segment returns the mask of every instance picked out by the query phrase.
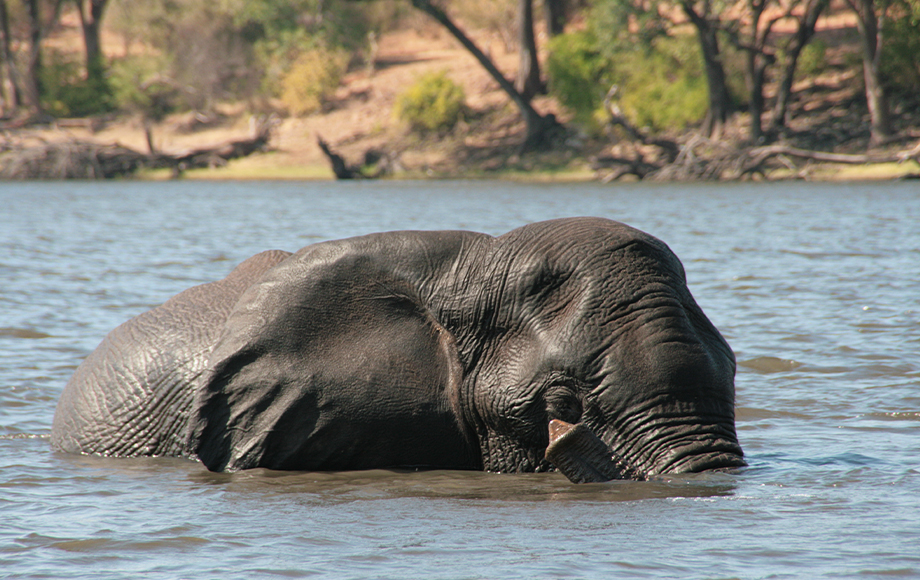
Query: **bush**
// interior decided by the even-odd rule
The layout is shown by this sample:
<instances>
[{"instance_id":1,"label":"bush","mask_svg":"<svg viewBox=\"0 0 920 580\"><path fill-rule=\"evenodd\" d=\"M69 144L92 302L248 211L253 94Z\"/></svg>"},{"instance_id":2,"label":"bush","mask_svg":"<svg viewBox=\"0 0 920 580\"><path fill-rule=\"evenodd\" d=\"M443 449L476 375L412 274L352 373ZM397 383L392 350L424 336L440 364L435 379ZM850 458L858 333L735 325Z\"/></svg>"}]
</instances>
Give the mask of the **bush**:
<instances>
[{"instance_id":1,"label":"bush","mask_svg":"<svg viewBox=\"0 0 920 580\"><path fill-rule=\"evenodd\" d=\"M551 55L547 64L551 91L587 130L598 130L599 120L607 118L602 108L605 95L613 84L619 86L616 103L633 124L659 131L667 129L682 129L704 117L708 104L706 79L702 66L702 59L694 37L656 38L648 45L622 45L617 50L607 46L602 52L593 33L577 32L559 36L550 43Z\"/></svg>"},{"instance_id":2,"label":"bush","mask_svg":"<svg viewBox=\"0 0 920 580\"><path fill-rule=\"evenodd\" d=\"M345 73L348 62L346 53L321 48L317 48L301 54L290 69L283 77L281 83L281 100L292 115L307 115L322 110L331 100Z\"/></svg>"},{"instance_id":3,"label":"bush","mask_svg":"<svg viewBox=\"0 0 920 580\"><path fill-rule=\"evenodd\" d=\"M162 58L153 56L125 57L113 62L110 69L109 81L112 88L114 101L119 109L142 113L153 120L159 120L178 109L183 97L175 82L171 81L159 72L167 67Z\"/></svg>"},{"instance_id":4,"label":"bush","mask_svg":"<svg viewBox=\"0 0 920 580\"><path fill-rule=\"evenodd\" d=\"M889 16L885 21L883 32L885 43L882 50L881 65L887 88L894 93L915 99L920 92L920 1L901 0L892 3L889 9Z\"/></svg>"},{"instance_id":5,"label":"bush","mask_svg":"<svg viewBox=\"0 0 920 580\"><path fill-rule=\"evenodd\" d=\"M660 38L654 42L652 51L634 50L628 55L623 55L617 62L617 77L622 79L619 103L625 114L637 125L659 131L669 129L681 130L703 118L708 108L708 89L698 46L694 37L686 36L674 38Z\"/></svg>"},{"instance_id":6,"label":"bush","mask_svg":"<svg viewBox=\"0 0 920 580\"><path fill-rule=\"evenodd\" d=\"M465 97L463 88L448 78L445 71L423 75L398 98L396 105L396 114L398 118L409 123L415 131L443 131L452 129L460 119L465 107Z\"/></svg>"},{"instance_id":7,"label":"bush","mask_svg":"<svg viewBox=\"0 0 920 580\"><path fill-rule=\"evenodd\" d=\"M823 73L828 69L827 54L828 46L826 42L820 39L814 39L803 48L796 64L796 72L803 77L810 78L817 76Z\"/></svg>"},{"instance_id":8,"label":"bush","mask_svg":"<svg viewBox=\"0 0 920 580\"><path fill-rule=\"evenodd\" d=\"M88 79L83 77L83 66L75 56L49 50L44 65L41 70L40 82L42 89L43 107L54 116L63 117L82 117L111 111L114 107L112 90L104 75L97 75Z\"/></svg>"},{"instance_id":9,"label":"bush","mask_svg":"<svg viewBox=\"0 0 920 580\"><path fill-rule=\"evenodd\" d=\"M609 78L610 67L597 49L597 40L591 32L580 31L558 35L549 42L549 54L546 65L550 93L574 115L576 121L589 129L596 129L597 120L602 112L603 100L610 85Z\"/></svg>"}]
</instances>

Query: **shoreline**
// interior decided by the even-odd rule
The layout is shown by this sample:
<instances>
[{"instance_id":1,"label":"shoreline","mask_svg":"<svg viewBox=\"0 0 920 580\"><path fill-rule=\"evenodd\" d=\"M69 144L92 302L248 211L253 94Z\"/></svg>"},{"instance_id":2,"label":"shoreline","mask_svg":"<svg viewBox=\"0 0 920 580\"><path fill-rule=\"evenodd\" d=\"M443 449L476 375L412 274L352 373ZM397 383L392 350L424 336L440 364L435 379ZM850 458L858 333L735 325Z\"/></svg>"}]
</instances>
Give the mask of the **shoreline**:
<instances>
[{"instance_id":1,"label":"shoreline","mask_svg":"<svg viewBox=\"0 0 920 580\"><path fill-rule=\"evenodd\" d=\"M394 171L386 179L492 179L525 182L608 182L613 172L597 163L603 156L654 158L655 152L640 144L606 136L582 135L553 97L537 96L532 103L541 114L554 113L570 130L554 151L516 154L524 133L523 121L506 96L470 54L433 26L424 31L402 30L382 35L375 70L355 70L346 76L330 109L307 117L276 118L269 109L254 115L244 103L220 103L206 120L194 112L176 113L150 126L150 139L157 153L172 154L209 147L251 136L253 120L270 118L273 126L267 150L229 161L223 167L182 171L181 179L232 180L334 180L330 163L317 145L320 137L350 164L374 151L387 157ZM120 145L142 154L150 151L145 124L139 116L123 113L100 118L60 119L44 125L0 127L0 157L38 144L83 142L101 146ZM403 88L424 73L443 70L465 87L468 115L450 134L417 136L393 117L393 106ZM920 159L912 152L913 159L902 163L842 163L788 158L761 167L765 175L721 176L701 181L724 182L765 180L874 181L920 177ZM835 152L868 154L878 159L920 145L920 131L909 116L902 119L903 138L895 145L870 149L867 130L848 131L849 138L832 145ZM789 129L789 145L804 149L820 149L828 146L814 137L829 123L864 124L859 112L846 118L793 117ZM845 77L827 85L835 90L810 97L810 107L819 104L831 109L840 108L840 100L854 91ZM736 113L719 142L746 154L744 113ZM160 180L176 177L167 169L141 171L121 179ZM495 50L492 58L507 73L516 69L516 54ZM692 142L693 129L665 136L679 146ZM687 183L701 179L656 180L656 182ZM626 175L614 180L633 183L638 178Z\"/></svg>"}]
</instances>

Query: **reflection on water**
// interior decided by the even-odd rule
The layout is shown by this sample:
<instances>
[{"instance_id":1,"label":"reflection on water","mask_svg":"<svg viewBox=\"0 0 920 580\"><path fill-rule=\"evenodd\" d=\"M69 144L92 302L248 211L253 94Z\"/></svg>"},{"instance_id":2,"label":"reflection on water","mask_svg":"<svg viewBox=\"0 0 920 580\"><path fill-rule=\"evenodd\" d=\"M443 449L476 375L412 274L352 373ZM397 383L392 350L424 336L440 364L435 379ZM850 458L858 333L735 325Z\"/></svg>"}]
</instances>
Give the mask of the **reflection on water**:
<instances>
[{"instance_id":1,"label":"reflection on water","mask_svg":"<svg viewBox=\"0 0 920 580\"><path fill-rule=\"evenodd\" d=\"M572 485L565 477L557 474L494 474L464 471L431 471L409 472L384 470L336 473L290 473L260 470L229 474L195 473L190 475L190 481L203 484L218 484L231 493L276 495L281 494L313 495L325 503L374 499L411 498L539 502L544 501L635 501L648 499L710 497L729 495L733 489L732 478L722 474L704 474L664 478L651 482L617 481L601 484Z\"/></svg>"},{"instance_id":2,"label":"reflection on water","mask_svg":"<svg viewBox=\"0 0 920 580\"><path fill-rule=\"evenodd\" d=\"M664 186L534 185L481 182L411 183L171 183L0 183L0 416L0 574L20 578L612 578L863 578L920 576L920 444L920 229L920 197L915 184L699 184ZM454 471L310 473L265 471L215 474L188 460L81 457L50 452L47 439L57 396L80 361L113 327L192 285L220 278L246 257L269 248L292 250L316 241L391 229L470 229L498 234L528 222L571 215L595 215L619 219L662 238L683 260L693 294L738 354L736 426L750 466L734 472L574 486L556 474L505 475Z\"/></svg>"}]
</instances>

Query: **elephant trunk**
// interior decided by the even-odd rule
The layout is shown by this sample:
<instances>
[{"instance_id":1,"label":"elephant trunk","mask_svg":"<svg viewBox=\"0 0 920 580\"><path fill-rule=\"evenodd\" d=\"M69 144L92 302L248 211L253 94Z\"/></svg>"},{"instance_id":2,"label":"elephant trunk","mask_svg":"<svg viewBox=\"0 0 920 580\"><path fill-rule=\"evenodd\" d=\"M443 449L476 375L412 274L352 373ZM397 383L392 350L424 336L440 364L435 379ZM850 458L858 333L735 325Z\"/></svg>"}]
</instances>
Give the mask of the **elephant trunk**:
<instances>
[{"instance_id":1,"label":"elephant trunk","mask_svg":"<svg viewBox=\"0 0 920 580\"><path fill-rule=\"evenodd\" d=\"M684 473L745 466L740 446L735 443L721 440L697 441L667 453L668 461L656 468L640 470L629 466L627 462L617 458L616 454L584 424L572 424L553 419L549 424L549 443L544 457L573 483L603 482L618 479L644 479L651 475L669 473Z\"/></svg>"},{"instance_id":2,"label":"elephant trunk","mask_svg":"<svg viewBox=\"0 0 920 580\"><path fill-rule=\"evenodd\" d=\"M602 482L611 480L632 478L631 472L620 462L614 460L607 445L597 438L591 430L582 424L573 424L554 419L549 422L549 434L550 442L546 450L545 458L573 483L585 483Z\"/></svg>"}]
</instances>

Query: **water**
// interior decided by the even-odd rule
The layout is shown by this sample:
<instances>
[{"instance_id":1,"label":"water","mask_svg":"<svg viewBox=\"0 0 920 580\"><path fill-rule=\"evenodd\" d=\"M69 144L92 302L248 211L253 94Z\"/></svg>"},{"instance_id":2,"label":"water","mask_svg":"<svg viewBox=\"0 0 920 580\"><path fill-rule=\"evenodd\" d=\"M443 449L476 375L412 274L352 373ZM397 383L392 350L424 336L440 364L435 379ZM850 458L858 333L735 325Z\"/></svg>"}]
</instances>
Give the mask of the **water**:
<instances>
[{"instance_id":1,"label":"water","mask_svg":"<svg viewBox=\"0 0 920 580\"><path fill-rule=\"evenodd\" d=\"M646 186L530 185L485 182L411 183L126 183L0 183L0 577L29 578L489 578L919 578L920 560L920 188L916 183ZM740 364L737 378L738 430L750 467L737 474L697 475L652 482L618 482L575 487L556 474L512 475L442 471L426 472L284 473L263 471L213 475L194 462L172 459L105 459L52 453L48 441L55 401L76 366L114 326L192 285L220 278L247 256L268 248L294 250L316 241L392 229L470 229L498 234L532 221L572 215L597 215L624 221L664 239L683 260L695 296L735 349Z\"/></svg>"}]
</instances>

